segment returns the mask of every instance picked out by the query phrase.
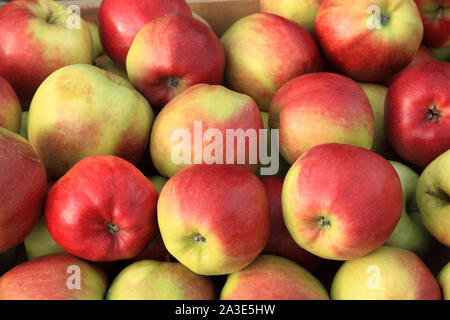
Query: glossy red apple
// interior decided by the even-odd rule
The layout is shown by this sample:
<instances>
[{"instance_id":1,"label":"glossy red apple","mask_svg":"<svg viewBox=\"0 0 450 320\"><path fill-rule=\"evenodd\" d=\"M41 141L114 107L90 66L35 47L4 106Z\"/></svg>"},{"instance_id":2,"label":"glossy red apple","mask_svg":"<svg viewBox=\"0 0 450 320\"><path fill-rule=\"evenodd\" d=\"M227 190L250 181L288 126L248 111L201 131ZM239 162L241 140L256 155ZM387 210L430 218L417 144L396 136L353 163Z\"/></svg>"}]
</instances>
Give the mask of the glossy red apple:
<instances>
[{"instance_id":1,"label":"glossy red apple","mask_svg":"<svg viewBox=\"0 0 450 320\"><path fill-rule=\"evenodd\" d=\"M135 36L146 24L153 20L168 14L179 13L190 16L192 15L188 4L183 0L103 0L100 6L98 16L101 39L103 47L107 54L120 66L125 67L127 55Z\"/></svg>"},{"instance_id":2,"label":"glossy red apple","mask_svg":"<svg viewBox=\"0 0 450 320\"><path fill-rule=\"evenodd\" d=\"M444 48L450 46L450 0L414 0L419 8L424 26L424 36L423 40L425 44L433 48Z\"/></svg>"},{"instance_id":3,"label":"glossy red apple","mask_svg":"<svg viewBox=\"0 0 450 320\"><path fill-rule=\"evenodd\" d=\"M400 75L391 86L387 95L385 115L385 120L389 141L397 153L405 160L419 167L425 167L438 156L450 148L450 63L442 62L432 62L409 68Z\"/></svg>"},{"instance_id":4,"label":"glossy red apple","mask_svg":"<svg viewBox=\"0 0 450 320\"><path fill-rule=\"evenodd\" d=\"M84 159L78 163L51 188L47 199L45 209L46 218L48 229L53 239L68 252L84 259L95 261L111 261L131 258L137 255L145 248L155 235L156 231L156 205L158 194L151 182L130 163L120 158L113 156L93 156Z\"/></svg>"}]
</instances>

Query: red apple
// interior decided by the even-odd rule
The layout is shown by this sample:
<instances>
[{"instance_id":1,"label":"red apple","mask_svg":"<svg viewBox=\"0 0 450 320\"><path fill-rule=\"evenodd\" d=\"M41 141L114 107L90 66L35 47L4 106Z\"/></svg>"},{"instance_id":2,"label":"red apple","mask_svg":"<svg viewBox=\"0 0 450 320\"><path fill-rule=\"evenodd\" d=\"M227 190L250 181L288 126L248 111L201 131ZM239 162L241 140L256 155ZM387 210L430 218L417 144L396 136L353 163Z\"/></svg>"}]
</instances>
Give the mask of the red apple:
<instances>
[{"instance_id":1,"label":"red apple","mask_svg":"<svg viewBox=\"0 0 450 320\"><path fill-rule=\"evenodd\" d=\"M42 211L42 206L46 192L47 180L43 164L39 159L29 142L17 134L0 127L0 253L5 252L23 241L32 230L37 223Z\"/></svg>"},{"instance_id":2,"label":"red apple","mask_svg":"<svg viewBox=\"0 0 450 320\"><path fill-rule=\"evenodd\" d=\"M19 134L21 127L21 123L22 111L20 103L13 89L6 79L0 76L0 126Z\"/></svg>"},{"instance_id":3,"label":"red apple","mask_svg":"<svg viewBox=\"0 0 450 320\"><path fill-rule=\"evenodd\" d=\"M151 182L130 163L120 158L113 156L93 156L84 159L78 163L52 187L46 201L45 212L48 229L53 239L64 249L70 253L87 260L96 261L112 261L131 258L139 254L155 236L156 230L156 205L158 194Z\"/></svg>"},{"instance_id":4,"label":"red apple","mask_svg":"<svg viewBox=\"0 0 450 320\"><path fill-rule=\"evenodd\" d=\"M450 47L450 0L414 0L419 8L424 26L424 36L423 40L425 44L433 48L441 48Z\"/></svg>"},{"instance_id":5,"label":"red apple","mask_svg":"<svg viewBox=\"0 0 450 320\"><path fill-rule=\"evenodd\" d=\"M187 3L183 0L103 0L100 6L98 15L100 34L103 47L107 54L120 66L125 68L127 55L135 36L146 24L153 20L168 14L179 13L191 16L191 12Z\"/></svg>"},{"instance_id":6,"label":"red apple","mask_svg":"<svg viewBox=\"0 0 450 320\"><path fill-rule=\"evenodd\" d=\"M332 66L338 71L358 81L369 82L383 81L404 68L410 63L421 42L423 33L423 26L419 12L413 0L360 0L356 1L340 0L325 0L320 8L315 21L315 33L325 55Z\"/></svg>"},{"instance_id":7,"label":"red apple","mask_svg":"<svg viewBox=\"0 0 450 320\"><path fill-rule=\"evenodd\" d=\"M281 198L282 196L283 178L276 176L267 176L261 178L265 188L269 202L270 208L271 228L269 238L263 252L265 254L270 254L284 257L296 262L310 271L316 270L320 263L321 259L314 255L303 249L294 241L285 225L283 218Z\"/></svg>"},{"instance_id":8,"label":"red apple","mask_svg":"<svg viewBox=\"0 0 450 320\"><path fill-rule=\"evenodd\" d=\"M389 89L386 102L385 119L388 137L391 144L400 157L416 166L424 168L438 156L450 148L450 63L442 62L432 62L409 68L400 75L394 82Z\"/></svg>"},{"instance_id":9,"label":"red apple","mask_svg":"<svg viewBox=\"0 0 450 320\"><path fill-rule=\"evenodd\" d=\"M178 14L165 16L149 23L136 35L128 54L126 63L127 73L132 83L149 101L152 106L161 110L171 99L195 84L203 83L217 85L222 82L225 66L225 51L220 41L211 29L193 17Z\"/></svg>"}]
</instances>

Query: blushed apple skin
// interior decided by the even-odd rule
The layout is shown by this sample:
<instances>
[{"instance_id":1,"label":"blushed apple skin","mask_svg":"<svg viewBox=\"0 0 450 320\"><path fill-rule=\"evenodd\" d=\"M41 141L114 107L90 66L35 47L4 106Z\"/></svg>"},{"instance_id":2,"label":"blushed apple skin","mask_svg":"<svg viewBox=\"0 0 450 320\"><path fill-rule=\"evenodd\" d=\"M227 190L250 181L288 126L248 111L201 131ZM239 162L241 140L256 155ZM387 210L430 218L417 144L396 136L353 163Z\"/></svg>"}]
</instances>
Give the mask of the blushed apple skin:
<instances>
[{"instance_id":1,"label":"blushed apple skin","mask_svg":"<svg viewBox=\"0 0 450 320\"><path fill-rule=\"evenodd\" d=\"M0 235L0 254L8 250L22 242L35 226L42 212L43 203L46 192L46 173L43 165L30 144L22 137L4 128L0 128Z\"/></svg>"},{"instance_id":2,"label":"blushed apple skin","mask_svg":"<svg viewBox=\"0 0 450 320\"><path fill-rule=\"evenodd\" d=\"M107 288L107 276L100 270L86 262L68 254L59 254L47 255L24 263L17 266L5 274L0 279L0 300L102 300ZM80 268L80 289L69 289L67 285L68 280L71 275L68 271L69 266L76 266Z\"/></svg>"},{"instance_id":3,"label":"blushed apple skin","mask_svg":"<svg viewBox=\"0 0 450 320\"><path fill-rule=\"evenodd\" d=\"M288 259L272 255L261 255L245 268L228 276L226 283L221 292L221 300L329 300L328 294L322 284L311 274L305 269Z\"/></svg>"},{"instance_id":4,"label":"blushed apple skin","mask_svg":"<svg viewBox=\"0 0 450 320\"><path fill-rule=\"evenodd\" d=\"M208 128L218 129L222 134L224 139L223 145L226 149L226 129L240 129L244 130L253 129L258 133L263 127L263 121L257 105L250 97L233 91L221 86L215 86L203 84L197 84L179 95L164 107L155 120L150 137L150 151L153 164L161 175L170 177L182 170L191 166L194 162L194 121L201 121L204 134ZM175 163L172 159L172 149L181 142L171 140L174 130L185 129L191 134L191 147L192 155L190 163ZM259 163L250 163L248 142L245 147L246 158L243 166L251 172L256 172L259 167ZM233 144L235 148L233 164L237 164L237 141ZM226 150L223 151L223 163L226 163ZM204 142L203 147L209 146L210 142Z\"/></svg>"},{"instance_id":5,"label":"blushed apple skin","mask_svg":"<svg viewBox=\"0 0 450 320\"><path fill-rule=\"evenodd\" d=\"M227 274L240 270L256 258L263 249L267 241L270 229L270 220L269 205L263 184L258 178L238 165L195 165L178 173L167 182L160 195L157 208L159 228L164 242L169 252L179 261L196 273L204 275L220 275Z\"/></svg>"},{"instance_id":6,"label":"blushed apple skin","mask_svg":"<svg viewBox=\"0 0 450 320\"><path fill-rule=\"evenodd\" d=\"M270 206L271 228L269 238L265 247L262 253L284 257L297 263L311 272L315 271L318 267L320 265L321 259L314 255L303 249L293 240L286 227L283 218L281 199L283 183L284 178L277 176L265 176L261 178L266 191Z\"/></svg>"},{"instance_id":7,"label":"blushed apple skin","mask_svg":"<svg viewBox=\"0 0 450 320\"><path fill-rule=\"evenodd\" d=\"M16 133L19 133L21 125L21 121L22 111L20 103L13 89L6 79L0 76L0 126Z\"/></svg>"},{"instance_id":8,"label":"blushed apple skin","mask_svg":"<svg viewBox=\"0 0 450 320\"><path fill-rule=\"evenodd\" d=\"M292 164L303 154L316 145L328 143L341 143L358 146L368 149L372 147L374 136L374 115L367 96L357 83L349 78L333 73L313 73L298 77L285 84L276 94L272 100L269 115L269 124L272 129L280 129L280 153L288 163Z\"/></svg>"},{"instance_id":9,"label":"blushed apple skin","mask_svg":"<svg viewBox=\"0 0 450 320\"><path fill-rule=\"evenodd\" d=\"M423 26L419 12L413 0L361 0L357 1L337 0L325 0L320 8L315 21L315 33L324 54L329 62L338 72L346 75L357 81L366 82L376 82L383 81L404 68L410 63L421 42L423 34ZM381 14L387 13L390 18L386 25L380 24L381 30L377 30L375 23L370 29L368 23L371 16L375 18L374 14L366 13L371 6L376 6L381 9Z\"/></svg>"},{"instance_id":10,"label":"blushed apple skin","mask_svg":"<svg viewBox=\"0 0 450 320\"><path fill-rule=\"evenodd\" d=\"M195 18L183 15L167 15L151 22L141 29L135 38L128 53L126 64L127 73L132 83L147 99L154 108L161 109L177 95L196 84L202 83L214 85L218 85L222 83L225 67L225 51L219 39L209 27Z\"/></svg>"},{"instance_id":11,"label":"blushed apple skin","mask_svg":"<svg viewBox=\"0 0 450 320\"><path fill-rule=\"evenodd\" d=\"M285 223L292 237L302 248L322 258L336 260L350 260L366 255L380 246L387 240L400 219L403 203L401 184L397 173L389 162L374 152L358 147L340 144L325 144L312 148L295 162L286 176L282 193L282 206Z\"/></svg>"},{"instance_id":12,"label":"blushed apple skin","mask_svg":"<svg viewBox=\"0 0 450 320\"><path fill-rule=\"evenodd\" d=\"M0 10L0 42L3 46L0 46L0 74L7 79L14 89L23 108L28 109L33 96L41 83L54 71L67 65L79 63L91 63L93 59L92 38L86 23L81 19L79 28L67 29L67 22L72 15L64 4L48 0L33 0L29 1L15 1L5 4ZM52 11L52 17L57 19L49 26L45 21L46 15Z\"/></svg>"},{"instance_id":13,"label":"blushed apple skin","mask_svg":"<svg viewBox=\"0 0 450 320\"><path fill-rule=\"evenodd\" d=\"M438 156L450 148L450 85L450 63L442 62L432 62L408 68L396 79L389 89L386 102L385 117L385 123L389 141L394 149L402 159L423 169Z\"/></svg>"},{"instance_id":14,"label":"blushed apple skin","mask_svg":"<svg viewBox=\"0 0 450 320\"><path fill-rule=\"evenodd\" d=\"M443 300L450 300L450 261L441 271L438 276L438 281L442 291L443 296Z\"/></svg>"},{"instance_id":15,"label":"blushed apple skin","mask_svg":"<svg viewBox=\"0 0 450 320\"><path fill-rule=\"evenodd\" d=\"M276 15L265 13L257 13L238 20L224 34L221 39L227 55L227 66L224 79L231 89L251 96L256 102L262 111L268 111L272 97L287 81L306 73L322 71L323 62L318 48L313 39L303 27L296 23Z\"/></svg>"},{"instance_id":16,"label":"blushed apple skin","mask_svg":"<svg viewBox=\"0 0 450 320\"><path fill-rule=\"evenodd\" d=\"M55 180L62 176L74 165L83 158L94 155L108 154L118 156L136 164L145 150L149 138L151 125L153 121L153 112L149 104L142 95L137 92L127 80L91 65L80 64L65 67L57 71L47 78L37 91L30 108L28 126L29 139L45 166L49 180Z\"/></svg>"},{"instance_id":17,"label":"blushed apple skin","mask_svg":"<svg viewBox=\"0 0 450 320\"><path fill-rule=\"evenodd\" d=\"M414 0L419 8L424 26L424 31L423 42L433 48L441 48L450 47L450 0Z\"/></svg>"},{"instance_id":18,"label":"blushed apple skin","mask_svg":"<svg viewBox=\"0 0 450 320\"><path fill-rule=\"evenodd\" d=\"M438 157L425 168L420 177L417 186L416 194L417 204L421 215L421 219L427 230L440 242L450 248L450 149Z\"/></svg>"},{"instance_id":19,"label":"blushed apple skin","mask_svg":"<svg viewBox=\"0 0 450 320\"><path fill-rule=\"evenodd\" d=\"M334 300L441 300L441 294L438 283L431 272L423 262L412 252L402 249L390 247L381 247L366 256L350 261L345 262L341 267L334 278L331 290L331 298ZM376 277L375 270L379 270L379 287L370 287L377 284L371 282L371 277Z\"/></svg>"},{"instance_id":20,"label":"blushed apple skin","mask_svg":"<svg viewBox=\"0 0 450 320\"><path fill-rule=\"evenodd\" d=\"M93 156L82 160L78 163L52 187L46 200L45 211L47 225L51 236L63 249L76 256L93 261L113 261L132 258L141 252L154 237L157 229L156 222L156 206L158 194L151 182L130 163L120 158L113 156Z\"/></svg>"},{"instance_id":21,"label":"blushed apple skin","mask_svg":"<svg viewBox=\"0 0 450 320\"><path fill-rule=\"evenodd\" d=\"M132 264L125 268L113 281L108 291L106 298L108 300L213 300L215 295L214 287L211 279L194 273L180 263L172 262L161 262L153 260L144 260Z\"/></svg>"},{"instance_id":22,"label":"blushed apple skin","mask_svg":"<svg viewBox=\"0 0 450 320\"><path fill-rule=\"evenodd\" d=\"M186 15L191 16L191 11L187 3L183 0L103 0L100 6L98 15L99 21L99 27L101 40L105 51L120 67L125 68L127 55L134 39L138 32L148 23L165 15L179 13Z\"/></svg>"}]
</instances>

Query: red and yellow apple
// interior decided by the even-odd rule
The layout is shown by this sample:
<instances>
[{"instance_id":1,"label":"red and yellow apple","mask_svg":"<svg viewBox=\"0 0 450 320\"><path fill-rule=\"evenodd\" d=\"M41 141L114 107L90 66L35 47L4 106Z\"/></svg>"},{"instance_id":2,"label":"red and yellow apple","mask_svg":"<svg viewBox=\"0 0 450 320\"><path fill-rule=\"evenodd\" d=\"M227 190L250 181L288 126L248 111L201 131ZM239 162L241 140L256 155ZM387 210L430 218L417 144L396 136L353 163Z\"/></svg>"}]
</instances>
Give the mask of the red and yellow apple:
<instances>
[{"instance_id":1,"label":"red and yellow apple","mask_svg":"<svg viewBox=\"0 0 450 320\"><path fill-rule=\"evenodd\" d=\"M450 47L450 0L414 0L418 7L419 8L424 26L424 31L423 42L427 45L433 48L441 48Z\"/></svg>"},{"instance_id":2,"label":"red and yellow apple","mask_svg":"<svg viewBox=\"0 0 450 320\"><path fill-rule=\"evenodd\" d=\"M0 76L0 126L16 133L19 133L21 126L21 119L22 111L20 103L13 89L6 79Z\"/></svg>"}]
</instances>

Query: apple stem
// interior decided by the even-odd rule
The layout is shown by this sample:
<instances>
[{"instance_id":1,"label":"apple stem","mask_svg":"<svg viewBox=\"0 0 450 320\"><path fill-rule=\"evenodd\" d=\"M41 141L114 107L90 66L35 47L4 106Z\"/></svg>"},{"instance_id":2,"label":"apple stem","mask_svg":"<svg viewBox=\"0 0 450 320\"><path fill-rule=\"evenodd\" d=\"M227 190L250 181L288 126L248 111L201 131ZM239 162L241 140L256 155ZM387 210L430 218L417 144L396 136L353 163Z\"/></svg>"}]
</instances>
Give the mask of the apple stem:
<instances>
[{"instance_id":1,"label":"apple stem","mask_svg":"<svg viewBox=\"0 0 450 320\"><path fill-rule=\"evenodd\" d=\"M46 21L47 23L51 23L51 20L53 16L53 11L49 10L51 11L48 11L46 17Z\"/></svg>"},{"instance_id":2,"label":"apple stem","mask_svg":"<svg viewBox=\"0 0 450 320\"><path fill-rule=\"evenodd\" d=\"M442 19L443 18L443 14L445 9L443 5L440 5L437 9L436 13L436 17L439 19Z\"/></svg>"},{"instance_id":3,"label":"apple stem","mask_svg":"<svg viewBox=\"0 0 450 320\"><path fill-rule=\"evenodd\" d=\"M437 192L435 192L430 189L428 189L424 192L427 194L431 196L439 199L445 202L450 203L450 195L447 194L447 193L440 189L439 188Z\"/></svg>"},{"instance_id":4,"label":"apple stem","mask_svg":"<svg viewBox=\"0 0 450 320\"><path fill-rule=\"evenodd\" d=\"M427 113L427 117L428 121L433 122L439 121L441 117L441 114L438 108L434 105L432 105L429 109Z\"/></svg>"},{"instance_id":5,"label":"apple stem","mask_svg":"<svg viewBox=\"0 0 450 320\"><path fill-rule=\"evenodd\" d=\"M206 240L200 233L196 233L198 234L195 234L193 238L195 242L200 242L205 243L206 241Z\"/></svg>"}]
</instances>

